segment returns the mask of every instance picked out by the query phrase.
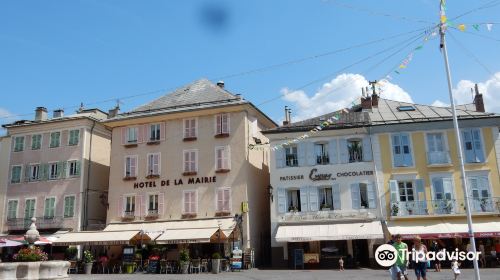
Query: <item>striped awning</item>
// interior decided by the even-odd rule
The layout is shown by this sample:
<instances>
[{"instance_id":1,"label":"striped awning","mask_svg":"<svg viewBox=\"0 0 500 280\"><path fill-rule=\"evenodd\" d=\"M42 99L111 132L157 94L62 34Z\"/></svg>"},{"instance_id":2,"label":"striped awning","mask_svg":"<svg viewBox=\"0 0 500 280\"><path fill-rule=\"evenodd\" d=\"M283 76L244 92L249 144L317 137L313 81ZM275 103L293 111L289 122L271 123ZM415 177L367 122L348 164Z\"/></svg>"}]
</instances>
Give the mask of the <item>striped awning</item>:
<instances>
[{"instance_id":1,"label":"striped awning","mask_svg":"<svg viewBox=\"0 0 500 280\"><path fill-rule=\"evenodd\" d=\"M136 244L142 240L144 242L148 242L152 239L145 233L141 233L141 231L133 230L135 231L92 231L72 232L61 234L59 238L55 241L53 243L54 246L82 245L123 245Z\"/></svg>"}]
</instances>

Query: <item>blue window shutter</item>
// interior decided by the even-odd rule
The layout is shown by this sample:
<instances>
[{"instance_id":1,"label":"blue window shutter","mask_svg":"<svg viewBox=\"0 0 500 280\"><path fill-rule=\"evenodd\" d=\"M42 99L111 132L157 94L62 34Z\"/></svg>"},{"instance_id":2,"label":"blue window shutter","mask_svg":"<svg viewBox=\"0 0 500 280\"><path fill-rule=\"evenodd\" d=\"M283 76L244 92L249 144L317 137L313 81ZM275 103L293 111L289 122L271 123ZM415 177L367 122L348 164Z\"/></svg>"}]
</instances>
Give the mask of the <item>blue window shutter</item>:
<instances>
[{"instance_id":1,"label":"blue window shutter","mask_svg":"<svg viewBox=\"0 0 500 280\"><path fill-rule=\"evenodd\" d=\"M360 197L359 184L357 183L353 183L355 184L351 184L351 193L352 205L352 209L359 209L361 208L360 201Z\"/></svg>"},{"instance_id":2,"label":"blue window shutter","mask_svg":"<svg viewBox=\"0 0 500 280\"><path fill-rule=\"evenodd\" d=\"M412 150L410 143L409 136L409 134L405 133L401 133L401 151L402 161L404 166L411 166L413 165L412 156L411 150Z\"/></svg>"},{"instance_id":3,"label":"blue window shutter","mask_svg":"<svg viewBox=\"0 0 500 280\"><path fill-rule=\"evenodd\" d=\"M371 209L376 208L376 194L375 190L374 185L373 183L368 183L367 186L367 191L369 208Z\"/></svg>"},{"instance_id":4,"label":"blue window shutter","mask_svg":"<svg viewBox=\"0 0 500 280\"><path fill-rule=\"evenodd\" d=\"M362 140L362 147L363 161L372 161L372 156L371 141L370 136L365 136Z\"/></svg>"},{"instance_id":5,"label":"blue window shutter","mask_svg":"<svg viewBox=\"0 0 500 280\"><path fill-rule=\"evenodd\" d=\"M462 138L463 152L464 150L465 160L467 162L475 162L475 158L474 154L473 143L472 139L471 130L465 130L465 129L461 131Z\"/></svg>"},{"instance_id":6,"label":"blue window shutter","mask_svg":"<svg viewBox=\"0 0 500 280\"><path fill-rule=\"evenodd\" d=\"M338 184L334 184L332 189L333 199L333 209L336 210L340 210L341 208L341 200L340 185Z\"/></svg>"},{"instance_id":7,"label":"blue window shutter","mask_svg":"<svg viewBox=\"0 0 500 280\"><path fill-rule=\"evenodd\" d=\"M339 160L338 159L338 155L337 140L335 139L333 139L329 141L329 146L328 144L329 150L329 156L330 164L338 164Z\"/></svg>"},{"instance_id":8,"label":"blue window shutter","mask_svg":"<svg viewBox=\"0 0 500 280\"><path fill-rule=\"evenodd\" d=\"M483 151L481 139L481 132L479 128L475 128L471 130L472 134L473 142L473 149L475 154L475 158L476 162L485 162L485 157Z\"/></svg>"},{"instance_id":9,"label":"blue window shutter","mask_svg":"<svg viewBox=\"0 0 500 280\"><path fill-rule=\"evenodd\" d=\"M300 196L301 212L308 212L308 187L301 187L299 191L300 192Z\"/></svg>"},{"instance_id":10,"label":"blue window shutter","mask_svg":"<svg viewBox=\"0 0 500 280\"><path fill-rule=\"evenodd\" d=\"M307 165L312 166L316 164L316 158L314 148L314 143L312 142L307 142L306 145L306 153Z\"/></svg>"},{"instance_id":11,"label":"blue window shutter","mask_svg":"<svg viewBox=\"0 0 500 280\"><path fill-rule=\"evenodd\" d=\"M340 139L339 142L340 160L341 163L347 163L349 162L347 144L347 140L345 139Z\"/></svg>"},{"instance_id":12,"label":"blue window shutter","mask_svg":"<svg viewBox=\"0 0 500 280\"><path fill-rule=\"evenodd\" d=\"M284 188L278 188L277 193L278 194L277 197L278 213L285 213L286 211L287 204L286 191Z\"/></svg>"},{"instance_id":13,"label":"blue window shutter","mask_svg":"<svg viewBox=\"0 0 500 280\"><path fill-rule=\"evenodd\" d=\"M302 142L299 142L297 146L297 150L298 164L300 166L306 166L306 143Z\"/></svg>"},{"instance_id":14,"label":"blue window shutter","mask_svg":"<svg viewBox=\"0 0 500 280\"><path fill-rule=\"evenodd\" d=\"M418 204L418 208L416 209L418 214L425 214L425 209L427 209L427 204L425 190L424 179L416 179L416 199Z\"/></svg>"},{"instance_id":15,"label":"blue window shutter","mask_svg":"<svg viewBox=\"0 0 500 280\"><path fill-rule=\"evenodd\" d=\"M309 189L309 203L310 211L318 211L319 209L319 201L318 203L319 195L318 188L314 186L311 186Z\"/></svg>"},{"instance_id":16,"label":"blue window shutter","mask_svg":"<svg viewBox=\"0 0 500 280\"><path fill-rule=\"evenodd\" d=\"M395 180L390 180L389 182L391 198L391 203L399 202L399 197L398 182Z\"/></svg>"},{"instance_id":17,"label":"blue window shutter","mask_svg":"<svg viewBox=\"0 0 500 280\"><path fill-rule=\"evenodd\" d=\"M276 164L276 168L283 168L285 165L285 150L282 148L278 148L278 149L273 152L275 152Z\"/></svg>"},{"instance_id":18,"label":"blue window shutter","mask_svg":"<svg viewBox=\"0 0 500 280\"><path fill-rule=\"evenodd\" d=\"M398 167L399 166L403 166L403 153L402 149L401 140L400 134L393 134L392 137L392 148L393 154L394 166Z\"/></svg>"}]
</instances>

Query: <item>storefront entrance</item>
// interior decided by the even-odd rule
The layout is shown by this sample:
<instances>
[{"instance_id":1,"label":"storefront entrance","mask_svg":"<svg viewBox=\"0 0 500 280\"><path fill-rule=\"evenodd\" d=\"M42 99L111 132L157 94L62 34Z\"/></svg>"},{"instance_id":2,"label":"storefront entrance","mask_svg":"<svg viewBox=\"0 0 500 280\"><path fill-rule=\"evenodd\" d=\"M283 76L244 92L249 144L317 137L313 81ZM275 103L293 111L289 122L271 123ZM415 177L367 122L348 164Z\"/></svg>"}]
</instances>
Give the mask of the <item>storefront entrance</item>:
<instances>
[{"instance_id":1,"label":"storefront entrance","mask_svg":"<svg viewBox=\"0 0 500 280\"><path fill-rule=\"evenodd\" d=\"M368 240L364 239L360 239L358 240L352 240L353 250L353 256L356 261L360 267L370 267L369 257L368 248Z\"/></svg>"}]
</instances>

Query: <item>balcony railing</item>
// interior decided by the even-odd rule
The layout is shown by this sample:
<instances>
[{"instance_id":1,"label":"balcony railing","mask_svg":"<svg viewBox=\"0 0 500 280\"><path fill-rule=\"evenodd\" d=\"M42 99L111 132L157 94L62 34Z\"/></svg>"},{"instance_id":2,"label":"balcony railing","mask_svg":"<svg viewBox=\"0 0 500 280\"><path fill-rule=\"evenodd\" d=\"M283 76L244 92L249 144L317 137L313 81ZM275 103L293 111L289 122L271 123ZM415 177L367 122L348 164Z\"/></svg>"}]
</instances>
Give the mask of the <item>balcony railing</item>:
<instances>
[{"instance_id":1,"label":"balcony railing","mask_svg":"<svg viewBox=\"0 0 500 280\"><path fill-rule=\"evenodd\" d=\"M292 167L297 166L298 166L298 160L296 155L287 155L286 158L286 166Z\"/></svg>"},{"instance_id":2,"label":"balcony railing","mask_svg":"<svg viewBox=\"0 0 500 280\"><path fill-rule=\"evenodd\" d=\"M53 217L37 217L36 223L37 229L58 229L63 227L63 217L59 216ZM9 230L27 230L31 224L31 218L27 219L28 218L16 218L14 219L7 219L7 225Z\"/></svg>"},{"instance_id":3,"label":"balcony railing","mask_svg":"<svg viewBox=\"0 0 500 280\"><path fill-rule=\"evenodd\" d=\"M450 157L450 155L448 151L436 151L432 152L427 152L428 164L432 165L435 164L448 164L451 162Z\"/></svg>"},{"instance_id":4,"label":"balcony railing","mask_svg":"<svg viewBox=\"0 0 500 280\"><path fill-rule=\"evenodd\" d=\"M451 199L449 200L436 200L396 202L391 202L391 216L396 216L401 217L408 216L431 215L462 215L466 213L465 200ZM491 198L476 199L478 198L470 199L471 209L473 214L485 213L500 214L500 197L495 197Z\"/></svg>"},{"instance_id":5,"label":"balcony railing","mask_svg":"<svg viewBox=\"0 0 500 280\"><path fill-rule=\"evenodd\" d=\"M317 164L326 165L324 164L329 164L329 159L328 155L320 155L322 156L317 156L316 159Z\"/></svg>"},{"instance_id":6,"label":"balcony railing","mask_svg":"<svg viewBox=\"0 0 500 280\"><path fill-rule=\"evenodd\" d=\"M155 217L158 216L158 209L150 209L149 208L148 213L147 215L151 217Z\"/></svg>"}]
</instances>

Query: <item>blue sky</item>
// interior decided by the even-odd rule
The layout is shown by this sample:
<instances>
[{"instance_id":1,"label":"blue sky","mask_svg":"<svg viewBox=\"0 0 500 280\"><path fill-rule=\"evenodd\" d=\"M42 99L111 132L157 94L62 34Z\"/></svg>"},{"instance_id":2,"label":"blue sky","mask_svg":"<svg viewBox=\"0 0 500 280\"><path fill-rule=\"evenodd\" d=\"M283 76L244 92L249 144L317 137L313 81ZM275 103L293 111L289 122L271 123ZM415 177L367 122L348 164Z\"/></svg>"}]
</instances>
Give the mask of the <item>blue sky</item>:
<instances>
[{"instance_id":1,"label":"blue sky","mask_svg":"<svg viewBox=\"0 0 500 280\"><path fill-rule=\"evenodd\" d=\"M83 102L88 107L97 107L106 110L114 106L115 101L101 102L121 98L124 112L145 103L175 88L203 77L216 80L223 76L229 91L242 94L278 122L283 118L283 105L291 106L296 119L312 116L348 104L359 97L360 89L368 80L379 79L392 70L417 46L422 45L423 37L404 48L410 37L420 34L409 32L431 26L439 20L438 0L397 1L393 0L365 1L282 0L236 1L223 0L201 1L162 1L89 0L83 1L0 1L0 113L0 124L17 119L32 119L35 106L44 106L49 109L66 108L66 114L71 113ZM500 1L494 1L491 7L475 10L492 0L467 1L458 0L447 3L448 18L473 10L473 12L453 21L453 25L466 24L465 33L451 28L448 43L454 85L460 102L470 102L470 86L476 81L487 96L486 109L500 112L500 73L500 54ZM448 99L444 67L437 40L431 38L420 51L415 51L412 60L399 76L393 73L391 83L382 93L382 97L431 104L437 100L447 103ZM243 74L247 71L321 54L404 33L398 37L365 46L260 71ZM347 66L370 56L374 57L349 68ZM492 30L488 31L485 23L493 23ZM373 55L385 49L389 50L377 56ZM471 26L479 22L478 31ZM134 98L123 97L141 95Z\"/></svg>"}]
</instances>

